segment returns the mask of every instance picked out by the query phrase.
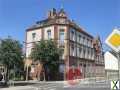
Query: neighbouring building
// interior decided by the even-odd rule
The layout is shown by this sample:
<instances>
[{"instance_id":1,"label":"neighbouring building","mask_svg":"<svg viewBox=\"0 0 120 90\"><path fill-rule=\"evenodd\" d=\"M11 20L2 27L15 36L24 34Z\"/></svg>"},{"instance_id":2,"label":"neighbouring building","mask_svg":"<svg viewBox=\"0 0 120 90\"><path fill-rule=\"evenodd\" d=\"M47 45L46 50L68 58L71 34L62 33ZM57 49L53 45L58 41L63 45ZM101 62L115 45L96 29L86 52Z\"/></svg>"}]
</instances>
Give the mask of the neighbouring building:
<instances>
[{"instance_id":1,"label":"neighbouring building","mask_svg":"<svg viewBox=\"0 0 120 90\"><path fill-rule=\"evenodd\" d=\"M104 70L104 57L102 49L102 44L99 36L95 37L94 37L88 33L82 28L73 21L68 18L66 12L65 13L64 9L60 9L60 11L56 11L56 9L55 9L48 11L48 15L46 19L39 21L38 21L33 25L26 30L26 39L25 43L26 53L26 58L28 58L31 52L32 47L33 49L33 44L41 40L46 40L51 39L57 42L57 46L62 49L63 54L62 55L59 62L60 63L59 66L60 68L59 73L63 74L63 78L64 78L66 65L67 66L71 66L80 67L81 73L82 71L82 76L83 78L90 77L100 77L104 76L105 71ZM36 73L34 72L38 71L36 66L31 66L31 73Z\"/></svg>"},{"instance_id":2,"label":"neighbouring building","mask_svg":"<svg viewBox=\"0 0 120 90\"><path fill-rule=\"evenodd\" d=\"M117 72L119 72L118 67L118 60L116 56L115 57L114 53L107 51L107 53L106 51L104 55L105 59L105 74L107 79L113 80L117 80L118 78L119 73Z\"/></svg>"}]
</instances>

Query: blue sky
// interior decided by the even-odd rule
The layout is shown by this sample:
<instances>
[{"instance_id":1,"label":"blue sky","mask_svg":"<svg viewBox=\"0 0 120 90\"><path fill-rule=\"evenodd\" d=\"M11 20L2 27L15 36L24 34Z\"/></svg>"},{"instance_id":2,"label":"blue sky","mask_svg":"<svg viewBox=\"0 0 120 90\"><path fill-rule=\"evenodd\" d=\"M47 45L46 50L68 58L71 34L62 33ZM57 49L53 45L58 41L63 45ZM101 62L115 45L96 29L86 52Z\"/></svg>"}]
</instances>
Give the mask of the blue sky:
<instances>
[{"instance_id":1,"label":"blue sky","mask_svg":"<svg viewBox=\"0 0 120 90\"><path fill-rule=\"evenodd\" d=\"M89 33L94 36L98 34L101 36L102 41L106 40L105 39L115 26L120 26L120 0L0 0L0 38L4 38L8 36L8 35L11 36L16 39L20 40L21 42L25 40L25 32L26 28L27 28L36 22L36 21L44 19L47 15L47 11L53 8L55 8L58 10L63 6L68 15L70 19L72 19L82 27Z\"/></svg>"}]
</instances>

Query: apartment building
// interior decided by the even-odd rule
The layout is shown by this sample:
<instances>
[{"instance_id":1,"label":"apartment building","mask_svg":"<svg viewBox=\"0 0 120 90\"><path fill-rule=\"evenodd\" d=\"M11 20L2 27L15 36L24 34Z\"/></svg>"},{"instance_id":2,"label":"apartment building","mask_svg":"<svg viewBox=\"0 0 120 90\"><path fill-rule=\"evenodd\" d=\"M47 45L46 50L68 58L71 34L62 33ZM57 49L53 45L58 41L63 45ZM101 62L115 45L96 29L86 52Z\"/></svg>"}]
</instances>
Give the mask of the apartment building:
<instances>
[{"instance_id":1,"label":"apartment building","mask_svg":"<svg viewBox=\"0 0 120 90\"><path fill-rule=\"evenodd\" d=\"M31 52L31 50L33 47L33 43L37 42L41 40L46 40L51 39L57 42L57 46L62 49L62 55L60 58L59 63L60 61L59 68L59 73L60 73L64 75L66 66L72 67L71 66L79 67L82 73L82 77L84 78L89 77L98 77L104 76L105 71L104 70L104 58L102 48L102 44L99 36L95 37L94 37L88 33L82 28L73 21L69 19L64 9L60 9L60 11L56 11L56 9L55 9L48 11L48 15L46 19L39 21L38 21L33 25L26 30L26 41L25 45L26 51L26 58L28 58ZM35 67L30 66L33 74L35 71Z\"/></svg>"}]
</instances>

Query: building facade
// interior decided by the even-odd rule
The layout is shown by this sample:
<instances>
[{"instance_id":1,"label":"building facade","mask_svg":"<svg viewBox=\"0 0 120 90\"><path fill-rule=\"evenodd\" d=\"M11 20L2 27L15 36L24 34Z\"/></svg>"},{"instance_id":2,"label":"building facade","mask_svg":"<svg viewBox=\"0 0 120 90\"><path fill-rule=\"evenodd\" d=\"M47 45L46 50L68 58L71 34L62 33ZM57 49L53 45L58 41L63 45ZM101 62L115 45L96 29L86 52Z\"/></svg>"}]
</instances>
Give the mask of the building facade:
<instances>
[{"instance_id":1,"label":"building facade","mask_svg":"<svg viewBox=\"0 0 120 90\"><path fill-rule=\"evenodd\" d=\"M107 53L106 51L104 55L105 59L105 74L107 79L112 80L117 80L119 76L118 62L118 61L117 57L115 53L110 51L107 51Z\"/></svg>"},{"instance_id":2,"label":"building facade","mask_svg":"<svg viewBox=\"0 0 120 90\"><path fill-rule=\"evenodd\" d=\"M95 38L89 34L83 29L73 21L68 18L66 12L62 8L58 13L55 8L52 10L48 12L48 17L44 20L36 22L33 26L29 27L26 31L26 41L25 45L26 51L26 58L28 58L31 52L32 47L33 49L33 44L41 40L46 40L51 39L57 42L57 46L62 49L62 55L60 58L60 63L59 68L61 69L58 71L64 75L65 74L66 66L72 67L71 66L79 67L82 73L82 76L83 78L90 77L104 76L104 58L102 48L102 44L100 40L99 36L95 37ZM34 73L34 71L35 67L33 67L32 73Z\"/></svg>"}]
</instances>

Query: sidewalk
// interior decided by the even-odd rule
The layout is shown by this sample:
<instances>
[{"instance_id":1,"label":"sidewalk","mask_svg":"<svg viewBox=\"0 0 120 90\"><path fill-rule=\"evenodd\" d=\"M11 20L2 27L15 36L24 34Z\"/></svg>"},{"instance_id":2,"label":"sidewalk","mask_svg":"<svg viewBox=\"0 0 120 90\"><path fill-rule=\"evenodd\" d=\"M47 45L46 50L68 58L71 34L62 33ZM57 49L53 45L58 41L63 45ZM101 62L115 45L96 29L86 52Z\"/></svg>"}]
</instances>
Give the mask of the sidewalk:
<instances>
[{"instance_id":1,"label":"sidewalk","mask_svg":"<svg viewBox=\"0 0 120 90\"><path fill-rule=\"evenodd\" d=\"M69 87L70 85L68 82L70 81L11 81L10 85L11 83L11 86L7 88L0 88L0 90L37 90L33 87L31 87L31 85L35 85L33 84L38 85L41 84L39 85L46 84L56 84L54 83L65 86L66 88L66 86ZM76 80L79 82L76 84L80 84L78 85L83 84L90 84L101 83L105 82L104 83L107 81L103 78L102 79L100 78L87 78L83 79L80 79ZM28 84L29 86L27 86ZM14 86L16 87L13 87Z\"/></svg>"},{"instance_id":2,"label":"sidewalk","mask_svg":"<svg viewBox=\"0 0 120 90\"><path fill-rule=\"evenodd\" d=\"M18 86L16 87L12 87L4 88L0 88L0 90L27 90L32 89L30 90L34 90L36 89L29 86Z\"/></svg>"}]
</instances>

